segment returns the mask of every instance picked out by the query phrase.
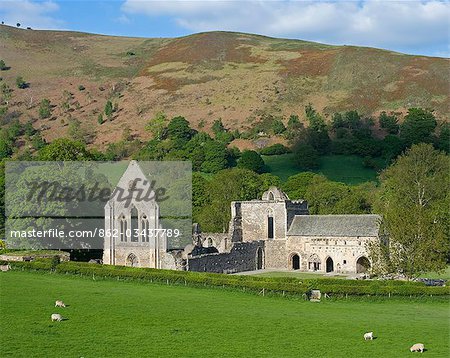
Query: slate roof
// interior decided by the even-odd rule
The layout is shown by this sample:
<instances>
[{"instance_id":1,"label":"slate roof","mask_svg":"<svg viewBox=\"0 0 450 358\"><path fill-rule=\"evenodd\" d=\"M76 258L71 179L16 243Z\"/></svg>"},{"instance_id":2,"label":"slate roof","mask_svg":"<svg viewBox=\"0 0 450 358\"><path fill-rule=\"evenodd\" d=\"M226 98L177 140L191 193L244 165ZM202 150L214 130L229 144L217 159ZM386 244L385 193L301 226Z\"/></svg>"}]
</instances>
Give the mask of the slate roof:
<instances>
[{"instance_id":1,"label":"slate roof","mask_svg":"<svg viewBox=\"0 0 450 358\"><path fill-rule=\"evenodd\" d=\"M367 214L362 215L296 215L293 220L287 234L289 236L317 236L340 237L346 236L349 237L366 236L371 237L378 235L381 218L379 215Z\"/></svg>"}]
</instances>

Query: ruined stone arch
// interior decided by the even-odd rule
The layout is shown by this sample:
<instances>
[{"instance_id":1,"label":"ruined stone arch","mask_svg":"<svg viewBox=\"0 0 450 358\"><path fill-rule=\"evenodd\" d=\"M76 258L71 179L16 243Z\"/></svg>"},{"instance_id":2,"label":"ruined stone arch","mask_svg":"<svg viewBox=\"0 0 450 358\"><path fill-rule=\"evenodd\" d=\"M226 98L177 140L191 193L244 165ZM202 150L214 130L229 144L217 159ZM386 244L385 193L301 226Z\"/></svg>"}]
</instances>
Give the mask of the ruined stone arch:
<instances>
[{"instance_id":1,"label":"ruined stone arch","mask_svg":"<svg viewBox=\"0 0 450 358\"><path fill-rule=\"evenodd\" d=\"M130 253L127 257L126 262L126 266L137 267L139 263L138 257L133 253Z\"/></svg>"},{"instance_id":2,"label":"ruined stone arch","mask_svg":"<svg viewBox=\"0 0 450 358\"><path fill-rule=\"evenodd\" d=\"M371 265L370 261L366 256L362 255L363 256L358 257L356 261L356 273L365 273L370 269Z\"/></svg>"},{"instance_id":3,"label":"ruined stone arch","mask_svg":"<svg viewBox=\"0 0 450 358\"><path fill-rule=\"evenodd\" d=\"M309 257L308 262L308 270L311 271L320 271L321 269L321 261L318 255L317 254L313 254Z\"/></svg>"},{"instance_id":4,"label":"ruined stone arch","mask_svg":"<svg viewBox=\"0 0 450 358\"><path fill-rule=\"evenodd\" d=\"M216 247L216 244L213 238L209 237L207 237L203 242L203 247Z\"/></svg>"},{"instance_id":5,"label":"ruined stone arch","mask_svg":"<svg viewBox=\"0 0 450 358\"><path fill-rule=\"evenodd\" d=\"M265 265L265 257L263 248L259 247L258 248L256 252L256 270L259 270L264 269Z\"/></svg>"}]
</instances>

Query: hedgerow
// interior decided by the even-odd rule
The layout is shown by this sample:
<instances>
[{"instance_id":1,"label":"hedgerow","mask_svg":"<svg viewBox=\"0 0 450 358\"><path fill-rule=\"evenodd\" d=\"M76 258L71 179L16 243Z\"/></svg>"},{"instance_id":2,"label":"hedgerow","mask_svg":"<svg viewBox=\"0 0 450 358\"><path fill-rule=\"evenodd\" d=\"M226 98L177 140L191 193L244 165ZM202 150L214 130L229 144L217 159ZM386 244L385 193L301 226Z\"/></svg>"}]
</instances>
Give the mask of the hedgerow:
<instances>
[{"instance_id":1,"label":"hedgerow","mask_svg":"<svg viewBox=\"0 0 450 358\"><path fill-rule=\"evenodd\" d=\"M175 284L182 284L192 286L202 286L236 288L246 290L298 295L307 294L312 289L319 289L322 293L335 296L361 296L365 295L378 296L435 296L450 295L450 287L432 287L426 286L421 282L366 280L325 279L301 279L290 277L269 277L237 275L183 271L179 271L144 268L137 268L121 266L100 265L78 262L64 262L57 264L53 259L42 259L31 262L10 262L13 269L45 271L53 271L57 273L90 276L100 278L115 278L125 280L141 280L149 282L155 282Z\"/></svg>"}]
</instances>

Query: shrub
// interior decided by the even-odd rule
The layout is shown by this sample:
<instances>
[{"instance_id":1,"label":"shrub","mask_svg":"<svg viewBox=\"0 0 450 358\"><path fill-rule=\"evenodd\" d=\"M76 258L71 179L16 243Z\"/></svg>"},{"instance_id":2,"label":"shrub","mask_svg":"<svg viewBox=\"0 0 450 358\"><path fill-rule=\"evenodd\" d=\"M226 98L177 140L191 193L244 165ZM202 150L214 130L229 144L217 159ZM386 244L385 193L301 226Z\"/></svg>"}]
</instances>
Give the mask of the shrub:
<instances>
[{"instance_id":1,"label":"shrub","mask_svg":"<svg viewBox=\"0 0 450 358\"><path fill-rule=\"evenodd\" d=\"M84 91L85 89L86 88L82 85L79 85L78 88L79 91Z\"/></svg>"},{"instance_id":2,"label":"shrub","mask_svg":"<svg viewBox=\"0 0 450 358\"><path fill-rule=\"evenodd\" d=\"M5 60L0 60L0 70L2 71L8 69L8 67L7 67L5 62L3 61Z\"/></svg>"},{"instance_id":3,"label":"shrub","mask_svg":"<svg viewBox=\"0 0 450 358\"><path fill-rule=\"evenodd\" d=\"M109 100L108 100L105 105L104 112L108 119L112 119L111 118L113 111L113 106L111 101Z\"/></svg>"},{"instance_id":4,"label":"shrub","mask_svg":"<svg viewBox=\"0 0 450 358\"><path fill-rule=\"evenodd\" d=\"M272 145L264 148L260 150L260 154L263 155L278 155L288 153L290 152L290 149L285 146L281 144L277 143L277 144Z\"/></svg>"},{"instance_id":5,"label":"shrub","mask_svg":"<svg viewBox=\"0 0 450 358\"><path fill-rule=\"evenodd\" d=\"M260 155L255 151L250 150L246 150L244 151L243 151L238 163L237 167L251 170L257 173L262 173L267 170L266 169L265 164L263 160Z\"/></svg>"},{"instance_id":6,"label":"shrub","mask_svg":"<svg viewBox=\"0 0 450 358\"><path fill-rule=\"evenodd\" d=\"M23 78L24 77L18 76L16 79L16 86L20 89L25 89L27 86L27 84Z\"/></svg>"},{"instance_id":7,"label":"shrub","mask_svg":"<svg viewBox=\"0 0 450 358\"><path fill-rule=\"evenodd\" d=\"M320 158L318 153L311 145L307 144L301 144L296 147L294 152L295 154L294 161L297 167L304 170L314 169L320 167Z\"/></svg>"},{"instance_id":8,"label":"shrub","mask_svg":"<svg viewBox=\"0 0 450 358\"><path fill-rule=\"evenodd\" d=\"M40 104L39 109L39 117L42 119L49 118L51 115L51 108L50 101L47 99L43 99Z\"/></svg>"}]
</instances>

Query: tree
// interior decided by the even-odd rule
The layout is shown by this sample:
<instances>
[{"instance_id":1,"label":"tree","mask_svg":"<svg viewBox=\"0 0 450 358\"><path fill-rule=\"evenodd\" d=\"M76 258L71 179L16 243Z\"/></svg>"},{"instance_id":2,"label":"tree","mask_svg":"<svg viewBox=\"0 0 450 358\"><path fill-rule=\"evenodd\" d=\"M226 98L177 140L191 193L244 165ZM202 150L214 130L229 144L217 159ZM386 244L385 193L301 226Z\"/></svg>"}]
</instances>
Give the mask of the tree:
<instances>
[{"instance_id":1,"label":"tree","mask_svg":"<svg viewBox=\"0 0 450 358\"><path fill-rule=\"evenodd\" d=\"M27 84L23 78L22 76L18 76L17 78L16 76L16 85L19 89L23 89L27 88Z\"/></svg>"},{"instance_id":2,"label":"tree","mask_svg":"<svg viewBox=\"0 0 450 358\"><path fill-rule=\"evenodd\" d=\"M400 136L405 142L408 146L419 143L423 142L428 143L432 141L432 135L437 125L436 119L432 112L428 110L420 108L412 108L408 110L408 113L405 117L403 122L400 127Z\"/></svg>"},{"instance_id":3,"label":"tree","mask_svg":"<svg viewBox=\"0 0 450 358\"><path fill-rule=\"evenodd\" d=\"M308 203L310 214L336 214L341 213L337 204L350 194L350 190L346 184L330 181L323 178L325 177L315 177L306 190L304 199L307 199Z\"/></svg>"},{"instance_id":4,"label":"tree","mask_svg":"<svg viewBox=\"0 0 450 358\"><path fill-rule=\"evenodd\" d=\"M286 127L285 126L281 120L277 118L275 118L272 123L272 130L275 135L279 135L285 132L286 131Z\"/></svg>"},{"instance_id":5,"label":"tree","mask_svg":"<svg viewBox=\"0 0 450 358\"><path fill-rule=\"evenodd\" d=\"M238 168L248 169L260 174L266 171L265 164L260 154L259 155L256 151L250 150L247 150L243 151L237 165Z\"/></svg>"},{"instance_id":6,"label":"tree","mask_svg":"<svg viewBox=\"0 0 450 358\"><path fill-rule=\"evenodd\" d=\"M92 159L91 155L84 144L80 142L69 140L65 138L58 138L51 143L40 150L38 157L40 160L47 161L79 161L88 160Z\"/></svg>"},{"instance_id":7,"label":"tree","mask_svg":"<svg viewBox=\"0 0 450 358\"><path fill-rule=\"evenodd\" d=\"M6 70L9 68L7 67L5 61L1 59L0 62L0 69L1 71Z\"/></svg>"},{"instance_id":8,"label":"tree","mask_svg":"<svg viewBox=\"0 0 450 358\"><path fill-rule=\"evenodd\" d=\"M71 139L78 142L85 143L90 136L88 132L83 128L81 127L81 123L78 119L74 118L73 118L69 121L68 128L68 133Z\"/></svg>"},{"instance_id":9,"label":"tree","mask_svg":"<svg viewBox=\"0 0 450 358\"><path fill-rule=\"evenodd\" d=\"M192 137L194 135L194 131L190 127L189 123L183 116L179 116L171 119L167 127L168 137L173 140L176 148L180 148L184 146Z\"/></svg>"},{"instance_id":10,"label":"tree","mask_svg":"<svg viewBox=\"0 0 450 358\"><path fill-rule=\"evenodd\" d=\"M39 117L42 119L49 118L51 115L51 105L49 100L48 99L44 99L40 102L39 111Z\"/></svg>"},{"instance_id":11,"label":"tree","mask_svg":"<svg viewBox=\"0 0 450 358\"><path fill-rule=\"evenodd\" d=\"M111 101L109 100L108 100L105 105L104 112L108 119L109 120L111 120L113 112L113 105Z\"/></svg>"},{"instance_id":12,"label":"tree","mask_svg":"<svg viewBox=\"0 0 450 358\"><path fill-rule=\"evenodd\" d=\"M226 131L226 130L223 124L221 119L217 120L215 120L212 126L212 130L213 132L216 136L220 133Z\"/></svg>"},{"instance_id":13,"label":"tree","mask_svg":"<svg viewBox=\"0 0 450 358\"><path fill-rule=\"evenodd\" d=\"M10 156L13 152L13 142L10 137L6 128L1 128L0 131L0 160L1 160Z\"/></svg>"},{"instance_id":14,"label":"tree","mask_svg":"<svg viewBox=\"0 0 450 358\"><path fill-rule=\"evenodd\" d=\"M12 89L5 83L4 82L1 86L2 101L7 105L8 105L10 100L12 96Z\"/></svg>"},{"instance_id":15,"label":"tree","mask_svg":"<svg viewBox=\"0 0 450 358\"><path fill-rule=\"evenodd\" d=\"M388 135L382 140L381 144L382 150L382 154L387 161L389 163L399 155L402 153L405 148L405 144L402 139L401 140L398 136L392 135Z\"/></svg>"},{"instance_id":16,"label":"tree","mask_svg":"<svg viewBox=\"0 0 450 358\"><path fill-rule=\"evenodd\" d=\"M307 144L298 144L294 150L294 162L296 166L300 169L304 170L317 169L320 165L320 158L318 153L311 145Z\"/></svg>"},{"instance_id":17,"label":"tree","mask_svg":"<svg viewBox=\"0 0 450 358\"><path fill-rule=\"evenodd\" d=\"M320 154L324 154L329 151L330 139L328 133L326 124L324 119L310 104L305 107L306 116L309 122L309 126L306 132L306 136L305 141L310 145Z\"/></svg>"},{"instance_id":18,"label":"tree","mask_svg":"<svg viewBox=\"0 0 450 358\"><path fill-rule=\"evenodd\" d=\"M146 127L145 125L145 130L150 131L152 134L154 139L160 140L163 139L163 136L167 121L168 120L166 114L163 112L158 112L155 116L154 118L147 122Z\"/></svg>"},{"instance_id":19,"label":"tree","mask_svg":"<svg viewBox=\"0 0 450 358\"><path fill-rule=\"evenodd\" d=\"M192 202L193 218L194 222L198 222L198 215L202 208L209 204L210 200L209 194L207 188L208 182L201 173L193 172L192 175Z\"/></svg>"},{"instance_id":20,"label":"tree","mask_svg":"<svg viewBox=\"0 0 450 358\"><path fill-rule=\"evenodd\" d=\"M221 170L227 168L227 150L225 145L219 142L215 141L208 141L203 145L204 156L204 160L201 166L201 171L208 173L216 173Z\"/></svg>"},{"instance_id":21,"label":"tree","mask_svg":"<svg viewBox=\"0 0 450 358\"><path fill-rule=\"evenodd\" d=\"M397 134L399 130L398 120L396 116L394 115L389 115L385 112L383 111L379 116L379 121L380 127L384 129L390 134Z\"/></svg>"},{"instance_id":22,"label":"tree","mask_svg":"<svg viewBox=\"0 0 450 358\"><path fill-rule=\"evenodd\" d=\"M283 191L293 200L304 199L306 192L308 188L313 182L317 183L317 180L326 180L326 178L318 174L310 172L303 172L289 177L286 182L282 187Z\"/></svg>"},{"instance_id":23,"label":"tree","mask_svg":"<svg viewBox=\"0 0 450 358\"><path fill-rule=\"evenodd\" d=\"M450 123L446 122L440 124L439 133L435 140L435 146L437 149L445 151L446 153L450 153Z\"/></svg>"},{"instance_id":24,"label":"tree","mask_svg":"<svg viewBox=\"0 0 450 358\"><path fill-rule=\"evenodd\" d=\"M370 254L377 258L376 264L387 269L391 272L403 274L408 278L413 278L429 271L439 271L445 269L447 256L450 248L449 243L450 194L448 188L450 168L449 163L449 157L441 152L434 150L430 144L419 144L413 146L397 159L395 163L384 171L381 175L381 193L378 204L378 211L383 214L383 220L384 232L387 236L388 240L385 245L370 248ZM380 256L380 252L386 254Z\"/></svg>"},{"instance_id":25,"label":"tree","mask_svg":"<svg viewBox=\"0 0 450 358\"><path fill-rule=\"evenodd\" d=\"M231 201L240 200L251 200L261 195L262 183L260 176L254 172L246 169L238 169L234 168L221 171L215 175L207 185L207 191L209 194L209 203L201 209L198 215L199 222L204 231L215 232L224 232L228 229L228 225L231 217L230 212L230 205Z\"/></svg>"}]
</instances>

